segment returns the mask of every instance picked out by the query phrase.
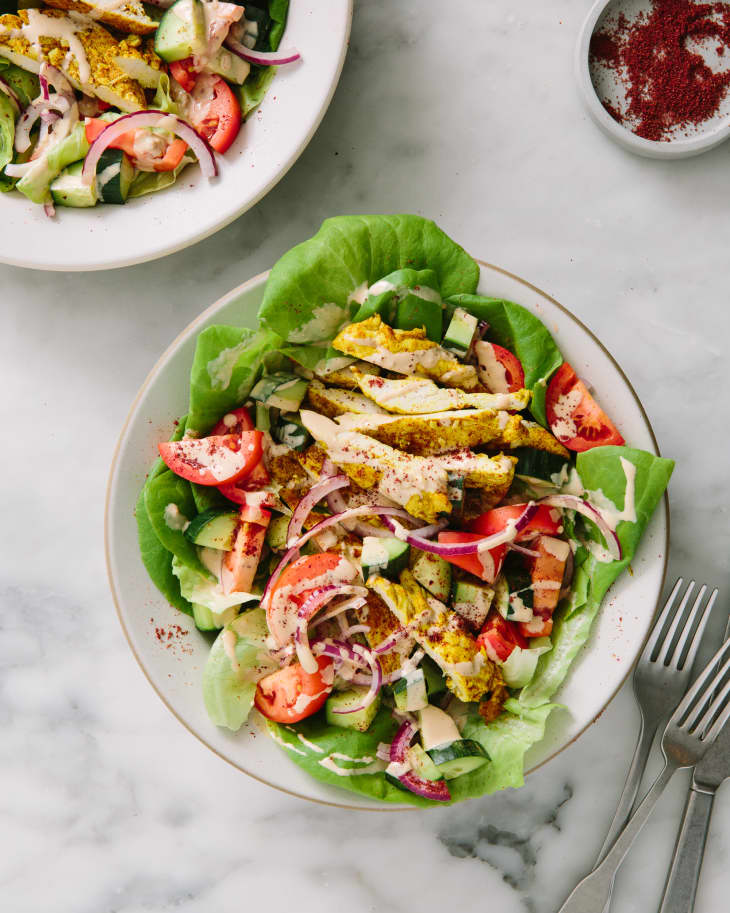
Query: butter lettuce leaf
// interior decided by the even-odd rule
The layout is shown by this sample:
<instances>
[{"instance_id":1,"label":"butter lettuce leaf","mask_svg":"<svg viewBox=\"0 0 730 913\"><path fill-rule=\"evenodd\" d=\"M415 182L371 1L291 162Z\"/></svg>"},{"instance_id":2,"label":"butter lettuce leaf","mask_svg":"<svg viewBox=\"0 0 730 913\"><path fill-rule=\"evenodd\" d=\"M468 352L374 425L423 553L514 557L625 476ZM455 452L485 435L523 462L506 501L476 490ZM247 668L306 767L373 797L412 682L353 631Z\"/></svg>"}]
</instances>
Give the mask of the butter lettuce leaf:
<instances>
[{"instance_id":1,"label":"butter lettuce leaf","mask_svg":"<svg viewBox=\"0 0 730 913\"><path fill-rule=\"evenodd\" d=\"M189 482L167 469L148 482L144 489L144 502L149 520L161 544L184 564L208 579L214 578L200 560L196 547L184 534L182 529L175 527L174 521L190 521L197 513Z\"/></svg>"},{"instance_id":2,"label":"butter lettuce leaf","mask_svg":"<svg viewBox=\"0 0 730 913\"><path fill-rule=\"evenodd\" d=\"M0 173L6 165L12 161L15 135L15 126L16 108L14 102L4 93L0 91Z\"/></svg>"},{"instance_id":3,"label":"butter lettuce leaf","mask_svg":"<svg viewBox=\"0 0 730 913\"><path fill-rule=\"evenodd\" d=\"M513 302L502 299L460 294L449 298L447 303L463 308L490 325L486 338L512 351L520 360L525 372L525 385L533 394L530 409L536 420L546 427L545 398L547 384L551 376L564 361L556 344L544 324L533 314L525 308Z\"/></svg>"},{"instance_id":4,"label":"butter lettuce leaf","mask_svg":"<svg viewBox=\"0 0 730 913\"><path fill-rule=\"evenodd\" d=\"M178 579L172 574L172 563L173 555L160 541L150 521L145 505L143 488L140 492L136 505L135 510L141 559L153 583L169 603L185 614L192 615L192 606L189 601L182 596Z\"/></svg>"},{"instance_id":5,"label":"butter lettuce leaf","mask_svg":"<svg viewBox=\"0 0 730 913\"><path fill-rule=\"evenodd\" d=\"M626 480L620 460L624 458L636 466L635 491L636 523L624 520L618 524L617 532L622 548L622 559L601 563L589 552L575 572L571 597L556 613L552 635L553 649L539 659L536 673L529 685L521 691L519 701L525 707L539 706L550 699L565 678L573 660L589 636L591 627L603 599L611 585L633 559L641 537L668 484L674 465L673 461L634 448L609 446L596 448L577 455L576 468L587 491L600 491L613 502L619 510L623 510Z\"/></svg>"},{"instance_id":6,"label":"butter lettuce leaf","mask_svg":"<svg viewBox=\"0 0 730 913\"><path fill-rule=\"evenodd\" d=\"M284 254L275 265L269 277L259 315L260 323L292 344L330 341L344 323L348 322L359 306L352 296L376 281L399 269L434 270L443 296L475 292L479 276L479 266L466 252L431 221L415 215L336 216L325 221L317 234Z\"/></svg>"},{"instance_id":7,"label":"butter lettuce leaf","mask_svg":"<svg viewBox=\"0 0 730 913\"><path fill-rule=\"evenodd\" d=\"M26 108L32 101L40 95L40 85L38 76L23 69L5 58L0 57L0 74L5 82L11 87L17 95L22 109Z\"/></svg>"}]
</instances>

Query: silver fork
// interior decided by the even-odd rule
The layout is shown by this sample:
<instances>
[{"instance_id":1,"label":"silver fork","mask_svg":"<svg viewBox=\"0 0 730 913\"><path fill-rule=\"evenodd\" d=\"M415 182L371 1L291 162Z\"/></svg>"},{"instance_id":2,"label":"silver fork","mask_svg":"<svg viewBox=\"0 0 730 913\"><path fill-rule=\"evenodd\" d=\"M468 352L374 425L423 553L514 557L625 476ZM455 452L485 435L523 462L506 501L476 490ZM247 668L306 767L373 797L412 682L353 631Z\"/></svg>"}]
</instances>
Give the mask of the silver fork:
<instances>
[{"instance_id":1,"label":"silver fork","mask_svg":"<svg viewBox=\"0 0 730 913\"><path fill-rule=\"evenodd\" d=\"M664 731L661 746L665 761L664 767L601 863L579 883L561 908L559 913L601 913L610 896L613 879L624 857L649 816L655 804L676 770L696 765L718 736L730 715L730 641L726 641L700 675L672 715Z\"/></svg>"},{"instance_id":2,"label":"silver fork","mask_svg":"<svg viewBox=\"0 0 730 913\"><path fill-rule=\"evenodd\" d=\"M700 614L707 587L702 585L687 616L686 610L695 587L695 581L690 581L678 606L674 608L684 580L680 577L676 582L662 612L654 626L634 671L633 686L641 717L639 736L627 778L613 819L595 865L603 860L628 819L634 804L648 757L657 729L669 716L687 690L700 642L717 595L716 588L712 593L704 609ZM693 627L699 615L699 622L687 650L687 646ZM677 631L681 632L677 641Z\"/></svg>"}]
</instances>

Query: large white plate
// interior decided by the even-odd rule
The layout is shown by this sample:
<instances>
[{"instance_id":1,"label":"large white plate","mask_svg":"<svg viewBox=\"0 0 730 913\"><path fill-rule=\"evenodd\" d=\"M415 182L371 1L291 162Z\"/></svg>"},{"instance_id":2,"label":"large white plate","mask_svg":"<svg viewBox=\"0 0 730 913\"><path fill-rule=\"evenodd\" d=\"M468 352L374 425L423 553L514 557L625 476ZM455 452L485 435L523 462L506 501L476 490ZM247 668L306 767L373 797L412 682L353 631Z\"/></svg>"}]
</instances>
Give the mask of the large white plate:
<instances>
[{"instance_id":1,"label":"large white plate","mask_svg":"<svg viewBox=\"0 0 730 913\"><path fill-rule=\"evenodd\" d=\"M352 16L352 0L292 0L283 45L298 47L303 60L280 68L260 108L250 116L227 155L217 157L221 175L209 183L194 165L185 170L174 187L131 201L123 206L100 205L92 209L60 209L55 219L47 219L42 208L15 192L0 195L0 216L3 226L0 262L31 268L53 270L94 270L126 266L167 255L205 238L226 225L259 201L283 176L303 152L325 114L338 82L348 45Z\"/></svg>"},{"instance_id":2,"label":"large white plate","mask_svg":"<svg viewBox=\"0 0 730 913\"><path fill-rule=\"evenodd\" d=\"M159 442L170 435L174 418L186 412L190 370L197 333L212 323L256 326L255 317L268 273L260 275L241 285L207 309L168 348L141 387L121 434L110 475L106 514L106 542L108 569L113 596L129 644L154 689L177 718L212 750L244 772L272 786L306 798L347 807L393 809L388 805L320 784L291 762L276 744L256 730L256 722L235 735L213 726L206 716L199 684L209 644L189 620L167 604L149 580L138 553L134 504ZM647 634L663 584L668 550L668 502L665 496L653 517L632 565L633 574L625 574L610 591L592 633L556 699L568 709L551 715L545 739L531 750L526 761L528 770L536 768L570 743L600 715L626 678ZM657 453L657 446L649 421L630 383L609 353L581 322L550 297L524 281L493 266L482 264L479 292L516 301L536 313L552 332L563 354L581 376L599 392L601 403L614 418L629 444ZM179 624L189 633L160 642L154 629L168 630Z\"/></svg>"}]
</instances>

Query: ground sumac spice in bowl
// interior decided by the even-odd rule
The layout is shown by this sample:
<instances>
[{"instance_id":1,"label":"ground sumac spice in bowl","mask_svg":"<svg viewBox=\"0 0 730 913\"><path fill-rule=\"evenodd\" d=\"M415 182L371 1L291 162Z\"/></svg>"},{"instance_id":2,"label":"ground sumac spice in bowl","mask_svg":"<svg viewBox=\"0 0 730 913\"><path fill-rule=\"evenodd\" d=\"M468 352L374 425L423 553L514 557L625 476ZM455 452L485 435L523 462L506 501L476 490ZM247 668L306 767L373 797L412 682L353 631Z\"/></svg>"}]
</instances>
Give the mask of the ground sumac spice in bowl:
<instances>
[{"instance_id":1,"label":"ground sumac spice in bowl","mask_svg":"<svg viewBox=\"0 0 730 913\"><path fill-rule=\"evenodd\" d=\"M599 20L590 38L589 61L592 82L601 103L614 119L641 138L652 141L669 141L695 135L715 125L730 113L730 3L683 0L653 0L643 4L614 3Z\"/></svg>"}]
</instances>

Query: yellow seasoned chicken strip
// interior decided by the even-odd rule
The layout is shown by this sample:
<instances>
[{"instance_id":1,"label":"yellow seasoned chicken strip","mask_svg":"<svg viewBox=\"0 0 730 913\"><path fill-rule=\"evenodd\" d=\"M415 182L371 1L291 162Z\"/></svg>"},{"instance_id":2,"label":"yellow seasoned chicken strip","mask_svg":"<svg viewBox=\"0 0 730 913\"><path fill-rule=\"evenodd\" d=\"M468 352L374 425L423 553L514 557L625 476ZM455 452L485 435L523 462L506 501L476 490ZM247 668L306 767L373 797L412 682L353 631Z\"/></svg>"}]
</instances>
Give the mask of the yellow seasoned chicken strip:
<instances>
[{"instance_id":1,"label":"yellow seasoned chicken strip","mask_svg":"<svg viewBox=\"0 0 730 913\"><path fill-rule=\"evenodd\" d=\"M158 23L148 17L142 4L139 0L122 0L122 2L98 3L91 0L44 0L47 6L60 10L78 12L114 28L121 32L142 35L152 34L157 28Z\"/></svg>"},{"instance_id":2,"label":"yellow seasoned chicken strip","mask_svg":"<svg viewBox=\"0 0 730 913\"><path fill-rule=\"evenodd\" d=\"M374 488L381 494L402 506L413 515L432 523L441 514L450 512L447 471L431 459L406 454L365 435L345 430L326 417L309 410L302 410L300 414L302 422L318 444L325 449L329 458L359 486L366 489Z\"/></svg>"},{"instance_id":3,"label":"yellow seasoned chicken strip","mask_svg":"<svg viewBox=\"0 0 730 913\"><path fill-rule=\"evenodd\" d=\"M370 627L364 636L373 650L390 637L396 634L402 630L402 625L396 616L377 593L371 589L368 594L366 605L359 609L354 610L353 614L357 616L358 622ZM415 640L409 636L399 637L392 650L379 654L380 663L384 675L389 675L398 670L415 647Z\"/></svg>"},{"instance_id":4,"label":"yellow seasoned chicken strip","mask_svg":"<svg viewBox=\"0 0 730 913\"><path fill-rule=\"evenodd\" d=\"M19 10L18 15L0 15L0 55L25 69L35 73L39 72L41 60L60 69L76 89L95 96L124 111L132 112L146 107L145 95L139 83L129 77L115 61L120 43L106 30L85 17L56 10Z\"/></svg>"},{"instance_id":5,"label":"yellow seasoned chicken strip","mask_svg":"<svg viewBox=\"0 0 730 913\"><path fill-rule=\"evenodd\" d=\"M401 583L397 584L379 576L370 577L365 585L376 592L403 626L407 625L415 640L446 674L446 686L461 700L466 702L479 700L482 696L496 688L503 681L498 668L478 649L476 639L464 626L463 619L421 588L409 570L404 570L401 575Z\"/></svg>"},{"instance_id":6,"label":"yellow seasoned chicken strip","mask_svg":"<svg viewBox=\"0 0 730 913\"><path fill-rule=\"evenodd\" d=\"M332 343L334 348L347 354L399 374L424 376L467 391L482 389L474 366L462 364L444 349L426 337L424 328L409 330L394 330L382 321L377 314L361 322L350 324L340 331Z\"/></svg>"},{"instance_id":7,"label":"yellow seasoned chicken strip","mask_svg":"<svg viewBox=\"0 0 730 913\"><path fill-rule=\"evenodd\" d=\"M346 413L367 413L376 415L378 414L387 414L371 400L361 394L351 390L326 387L319 381L315 379L310 382L307 391L307 403L316 411L330 418L342 415Z\"/></svg>"},{"instance_id":8,"label":"yellow seasoned chicken strip","mask_svg":"<svg viewBox=\"0 0 730 913\"><path fill-rule=\"evenodd\" d=\"M520 411L528 406L530 401L530 392L524 389L508 394L478 393L468 393L459 389L438 387L431 379L412 377L405 379L389 379L354 373L360 390L377 405L391 413L404 414L428 414L453 410L467 409Z\"/></svg>"}]
</instances>

